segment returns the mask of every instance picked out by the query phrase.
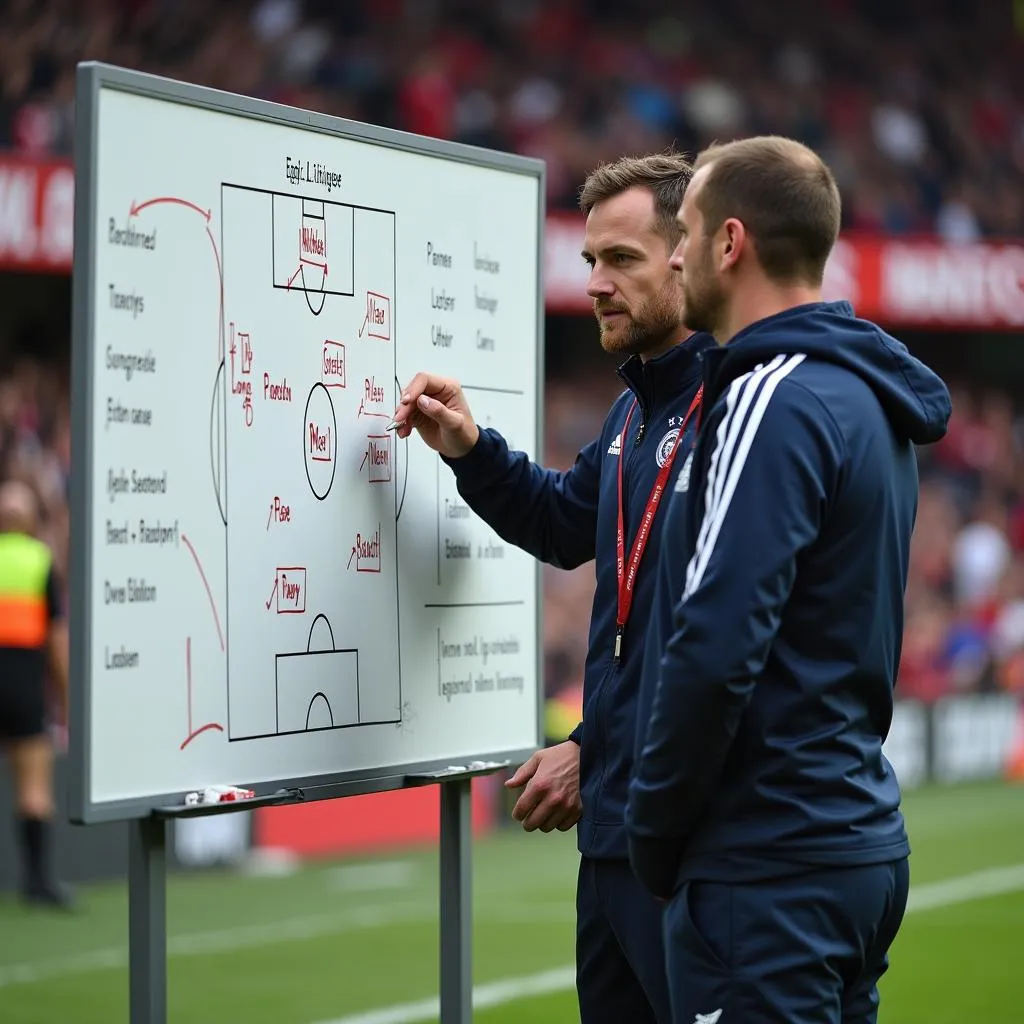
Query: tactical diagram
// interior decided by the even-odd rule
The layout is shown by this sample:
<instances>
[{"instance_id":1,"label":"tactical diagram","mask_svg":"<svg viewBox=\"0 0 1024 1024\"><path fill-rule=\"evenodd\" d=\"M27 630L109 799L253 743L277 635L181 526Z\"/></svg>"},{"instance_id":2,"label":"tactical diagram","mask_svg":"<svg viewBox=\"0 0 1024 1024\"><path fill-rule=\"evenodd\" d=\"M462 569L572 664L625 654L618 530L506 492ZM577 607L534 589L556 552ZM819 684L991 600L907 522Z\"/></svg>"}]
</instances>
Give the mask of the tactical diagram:
<instances>
[{"instance_id":1,"label":"tactical diagram","mask_svg":"<svg viewBox=\"0 0 1024 1024\"><path fill-rule=\"evenodd\" d=\"M397 609L397 513L400 506L394 437L384 429L394 407L396 370L393 316L395 277L395 214L390 212L225 183L222 188L226 346L211 423L211 446L222 445L211 462L222 469L215 479L218 500L227 510L228 739L233 741L299 732L394 722L402 701L398 645L365 644L378 628L373 616L385 589ZM340 601L342 576L350 576L367 595L365 602ZM251 245L254 223L265 223L266 247ZM367 694L359 689L362 676L386 681ZM223 410L223 424L215 423L218 404Z\"/></svg>"}]
</instances>

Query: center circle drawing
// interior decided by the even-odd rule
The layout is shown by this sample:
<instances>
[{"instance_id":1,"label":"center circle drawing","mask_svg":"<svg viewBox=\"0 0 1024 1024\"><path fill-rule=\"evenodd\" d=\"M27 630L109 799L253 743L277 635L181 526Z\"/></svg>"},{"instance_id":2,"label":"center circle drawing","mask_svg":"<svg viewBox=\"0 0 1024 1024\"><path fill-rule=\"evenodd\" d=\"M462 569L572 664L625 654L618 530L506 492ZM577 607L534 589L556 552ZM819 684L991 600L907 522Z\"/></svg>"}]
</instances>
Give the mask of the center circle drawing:
<instances>
[{"instance_id":1,"label":"center circle drawing","mask_svg":"<svg viewBox=\"0 0 1024 1024\"><path fill-rule=\"evenodd\" d=\"M329 390L319 381L311 389L307 400L303 422L303 449L307 480L316 499L324 500L332 488L337 462L337 429L335 413Z\"/></svg>"}]
</instances>

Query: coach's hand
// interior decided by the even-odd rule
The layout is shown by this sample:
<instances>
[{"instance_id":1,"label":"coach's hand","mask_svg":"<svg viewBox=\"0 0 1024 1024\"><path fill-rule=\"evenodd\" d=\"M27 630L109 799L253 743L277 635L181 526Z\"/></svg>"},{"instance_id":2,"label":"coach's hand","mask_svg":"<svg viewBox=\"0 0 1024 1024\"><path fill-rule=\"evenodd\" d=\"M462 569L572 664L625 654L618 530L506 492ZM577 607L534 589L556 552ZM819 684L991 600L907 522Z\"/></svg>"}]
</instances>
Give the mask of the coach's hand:
<instances>
[{"instance_id":1,"label":"coach's hand","mask_svg":"<svg viewBox=\"0 0 1024 1024\"><path fill-rule=\"evenodd\" d=\"M467 454L475 445L480 431L475 423L463 392L457 381L426 373L418 373L403 391L399 405L393 417L398 438L407 438L415 428L429 447L449 458L458 458Z\"/></svg>"},{"instance_id":2,"label":"coach's hand","mask_svg":"<svg viewBox=\"0 0 1024 1024\"><path fill-rule=\"evenodd\" d=\"M576 825L582 814L580 790L580 746L570 740L536 752L514 774L505 784L510 790L526 785L512 812L513 819L522 822L525 831L541 830L546 833L556 829L566 831Z\"/></svg>"}]
</instances>

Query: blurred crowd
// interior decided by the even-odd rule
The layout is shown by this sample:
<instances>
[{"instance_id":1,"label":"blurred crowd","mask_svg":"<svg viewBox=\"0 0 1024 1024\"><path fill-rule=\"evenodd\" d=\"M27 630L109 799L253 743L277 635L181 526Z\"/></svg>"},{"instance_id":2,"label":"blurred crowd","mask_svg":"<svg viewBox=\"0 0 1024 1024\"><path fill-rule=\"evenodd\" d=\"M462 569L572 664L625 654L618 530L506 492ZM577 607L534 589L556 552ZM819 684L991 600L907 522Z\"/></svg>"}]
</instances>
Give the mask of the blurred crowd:
<instances>
[{"instance_id":1,"label":"blurred crowd","mask_svg":"<svg viewBox=\"0 0 1024 1024\"><path fill-rule=\"evenodd\" d=\"M843 192L846 227L896 234L924 231L962 242L984 236L1024 236L1024 0L788 0L783 4L730 0L671 3L666 0L375 0L371 3L294 0L0 0L0 148L68 155L74 139L74 64L93 59L423 134L539 156L547 162L550 205L572 207L584 174L603 159L675 145L692 153L713 139L769 131L800 138L821 152L835 170ZM955 690L1024 689L1024 430L1008 395L957 388L949 437L923 458L920 515L914 542L900 693L930 699ZM66 370L21 358L0 377L0 474L31 478L42 502L44 534L67 577L69 432ZM588 565L574 572L545 570L548 691L580 684L594 574ZM597 430L618 383L611 373L589 381L549 381L546 461L566 467Z\"/></svg>"},{"instance_id":2,"label":"blurred crowd","mask_svg":"<svg viewBox=\"0 0 1024 1024\"><path fill-rule=\"evenodd\" d=\"M891 233L934 232L952 241L1024 233L1024 0L791 0L775 5L756 0L629 0L379 0L345 3L315 0L0 0L0 147L67 154L72 146L75 61L93 59L423 134L540 156L547 161L550 205L572 207L585 172L604 159L674 144L691 153L713 139L770 131L797 137L820 151L834 168L843 190L846 227Z\"/></svg>"},{"instance_id":3,"label":"blurred crowd","mask_svg":"<svg viewBox=\"0 0 1024 1024\"><path fill-rule=\"evenodd\" d=\"M977 690L1008 690L1024 695L1024 425L1007 394L991 391L977 394L962 386L952 390L954 413L947 437L921 460L923 487L911 555L911 572L906 602L907 620L900 683L902 695L933 699L948 693Z\"/></svg>"}]
</instances>

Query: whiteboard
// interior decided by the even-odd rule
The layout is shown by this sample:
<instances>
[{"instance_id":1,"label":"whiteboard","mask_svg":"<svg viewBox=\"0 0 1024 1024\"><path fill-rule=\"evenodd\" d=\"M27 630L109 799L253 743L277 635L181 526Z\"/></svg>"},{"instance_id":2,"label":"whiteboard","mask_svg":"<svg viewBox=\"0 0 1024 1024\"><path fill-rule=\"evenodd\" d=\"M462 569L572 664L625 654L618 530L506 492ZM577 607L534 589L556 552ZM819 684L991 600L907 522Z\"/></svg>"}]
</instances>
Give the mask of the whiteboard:
<instances>
[{"instance_id":1,"label":"whiteboard","mask_svg":"<svg viewBox=\"0 0 1024 1024\"><path fill-rule=\"evenodd\" d=\"M532 557L502 541L459 497L451 470L416 436L402 442L387 428L402 386L420 369L459 378L479 424L498 427L513 446L536 458L541 432L543 163L408 135L96 64L78 71L73 322L72 655L71 751L76 767L72 817L81 822L135 817L208 785L280 786L375 780L480 760L523 759L541 742L540 571Z\"/></svg>"}]
</instances>

